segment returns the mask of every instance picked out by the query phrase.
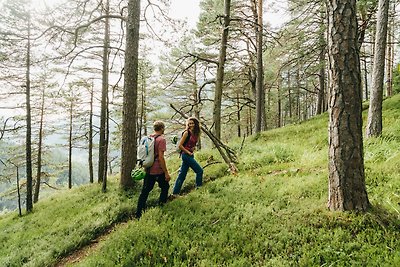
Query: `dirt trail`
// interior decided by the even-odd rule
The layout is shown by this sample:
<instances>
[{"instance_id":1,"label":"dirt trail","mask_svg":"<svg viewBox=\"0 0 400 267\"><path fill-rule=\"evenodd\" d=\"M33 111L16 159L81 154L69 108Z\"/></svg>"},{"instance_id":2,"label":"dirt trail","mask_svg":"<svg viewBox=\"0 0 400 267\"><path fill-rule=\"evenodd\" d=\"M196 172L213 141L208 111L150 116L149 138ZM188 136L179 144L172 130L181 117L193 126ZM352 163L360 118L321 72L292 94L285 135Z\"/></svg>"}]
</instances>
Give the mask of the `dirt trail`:
<instances>
[{"instance_id":1,"label":"dirt trail","mask_svg":"<svg viewBox=\"0 0 400 267\"><path fill-rule=\"evenodd\" d=\"M101 243L101 242L105 240L109 234L117 228L118 228L127 223L127 219L126 221L116 223L108 228L97 237L88 244L74 251L60 260L59 262L54 265L54 267L63 267L67 265L67 264L71 264L80 262L81 260L95 251Z\"/></svg>"}]
</instances>

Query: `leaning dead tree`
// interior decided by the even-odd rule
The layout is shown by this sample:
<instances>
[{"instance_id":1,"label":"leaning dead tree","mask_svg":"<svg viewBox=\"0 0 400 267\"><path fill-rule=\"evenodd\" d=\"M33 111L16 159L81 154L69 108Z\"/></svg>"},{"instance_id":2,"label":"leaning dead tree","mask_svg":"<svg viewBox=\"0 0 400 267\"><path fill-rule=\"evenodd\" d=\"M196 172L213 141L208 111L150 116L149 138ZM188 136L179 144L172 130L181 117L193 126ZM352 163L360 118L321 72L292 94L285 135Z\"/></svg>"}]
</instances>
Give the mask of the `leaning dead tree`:
<instances>
[{"instance_id":1,"label":"leaning dead tree","mask_svg":"<svg viewBox=\"0 0 400 267\"><path fill-rule=\"evenodd\" d=\"M226 145L219 139L209 130L205 124L201 124L201 128L203 132L207 134L207 135L213 143L219 152L221 156L225 162L228 166L231 173L232 174L237 174L238 170L235 164L236 162L237 164L237 158L235 153L231 148ZM172 109L173 109L184 118L186 119L190 116L188 116L181 111L179 110L171 104L170 105Z\"/></svg>"}]
</instances>

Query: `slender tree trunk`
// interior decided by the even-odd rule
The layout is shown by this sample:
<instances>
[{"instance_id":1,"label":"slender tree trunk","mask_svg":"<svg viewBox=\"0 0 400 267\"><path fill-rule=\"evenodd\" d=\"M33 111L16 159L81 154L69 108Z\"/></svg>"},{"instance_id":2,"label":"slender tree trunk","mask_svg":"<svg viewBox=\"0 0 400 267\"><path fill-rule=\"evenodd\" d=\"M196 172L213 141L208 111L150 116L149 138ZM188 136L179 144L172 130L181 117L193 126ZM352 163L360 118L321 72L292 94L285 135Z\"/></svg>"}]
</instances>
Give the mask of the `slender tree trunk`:
<instances>
[{"instance_id":1,"label":"slender tree trunk","mask_svg":"<svg viewBox=\"0 0 400 267\"><path fill-rule=\"evenodd\" d=\"M281 87L281 82L279 82L277 88L277 118L276 123L277 121L276 127L278 128L282 127L282 117L283 119L282 110L282 104Z\"/></svg>"},{"instance_id":2,"label":"slender tree trunk","mask_svg":"<svg viewBox=\"0 0 400 267\"><path fill-rule=\"evenodd\" d=\"M387 95L389 97L393 95L393 80L394 58L394 42L393 44L394 36L394 30L395 26L394 22L395 10L395 2L394 4L393 2L392 7L391 15L387 17L390 17L390 21L389 21L387 37L388 39L387 66L387 71L386 73L387 77L386 81Z\"/></svg>"},{"instance_id":3,"label":"slender tree trunk","mask_svg":"<svg viewBox=\"0 0 400 267\"><path fill-rule=\"evenodd\" d=\"M239 96L240 98L239 92L237 92L236 96L236 100L237 116L237 136L240 137L241 137L242 133L241 132L241 118L240 105Z\"/></svg>"},{"instance_id":4,"label":"slender tree trunk","mask_svg":"<svg viewBox=\"0 0 400 267\"><path fill-rule=\"evenodd\" d=\"M33 199L34 203L37 203L39 199L39 194L41 183L41 177L42 157L42 150L43 130L44 111L45 99L45 87L43 87L42 92L42 99L40 113L39 131L38 150L37 168L37 172L35 188L34 197Z\"/></svg>"},{"instance_id":5,"label":"slender tree trunk","mask_svg":"<svg viewBox=\"0 0 400 267\"><path fill-rule=\"evenodd\" d=\"M32 139L31 128L31 104L30 97L31 83L30 79L31 55L31 16L29 11L28 13L28 38L27 45L26 68L26 174L27 184L26 182L27 190L26 209L27 213L31 213L33 209L32 194L33 189L32 182L33 178L32 177L32 144L31 137Z\"/></svg>"},{"instance_id":6,"label":"slender tree trunk","mask_svg":"<svg viewBox=\"0 0 400 267\"><path fill-rule=\"evenodd\" d=\"M378 6L377 25L377 29L375 39L375 49L373 70L372 85L370 101L367 124L366 133L366 137L380 136L382 132L382 112L383 90L384 69L385 65L385 55L387 32L388 14L389 4L389 0L379 0Z\"/></svg>"},{"instance_id":7,"label":"slender tree trunk","mask_svg":"<svg viewBox=\"0 0 400 267\"><path fill-rule=\"evenodd\" d=\"M74 99L75 98L71 96L70 102L69 115L69 140L68 167L68 188L71 189L72 187L72 150L73 142L72 138L73 130L73 112L74 104L73 106Z\"/></svg>"},{"instance_id":8,"label":"slender tree trunk","mask_svg":"<svg viewBox=\"0 0 400 267\"><path fill-rule=\"evenodd\" d=\"M102 170L101 178L102 184L102 192L106 192L107 184L107 174L108 160L109 128L108 94L109 78L109 64L110 42L110 34L109 11L109 0L106 0L104 10L107 17L105 19L104 37L103 50L103 59L102 82L102 97L101 118L105 121L101 122L101 127L104 127L103 133L100 130L100 135L103 134L102 139L104 138L103 148L101 152L99 150L99 154L101 153L103 154Z\"/></svg>"},{"instance_id":9,"label":"slender tree trunk","mask_svg":"<svg viewBox=\"0 0 400 267\"><path fill-rule=\"evenodd\" d=\"M218 63L216 82L214 100L213 117L214 129L214 133L217 139L221 140L221 111L222 97L224 77L224 72L226 57L227 45L229 29L230 19L230 14L231 0L224 0L224 12L223 29L221 41L221 45L219 53L219 65Z\"/></svg>"},{"instance_id":10,"label":"slender tree trunk","mask_svg":"<svg viewBox=\"0 0 400 267\"><path fill-rule=\"evenodd\" d=\"M263 28L262 13L263 9L262 4L262 0L253 0L253 11L256 22L255 30L256 38L256 50L257 64L256 73L257 71L256 80L256 125L255 132L258 133L266 129L265 110L265 93L264 89L263 68L262 50L263 42Z\"/></svg>"},{"instance_id":11,"label":"slender tree trunk","mask_svg":"<svg viewBox=\"0 0 400 267\"><path fill-rule=\"evenodd\" d=\"M136 131L137 119L137 100L138 78L138 59L139 37L140 11L140 0L129 0L128 5L127 31L126 38L125 61L125 73L123 99L123 111L122 134L121 165L121 178L120 183L122 188L127 188L133 186L133 181L130 174L135 165L137 157L137 151L136 147L137 141Z\"/></svg>"},{"instance_id":12,"label":"slender tree trunk","mask_svg":"<svg viewBox=\"0 0 400 267\"><path fill-rule=\"evenodd\" d=\"M88 143L88 150L89 148L88 155L89 175L90 183L92 183L94 182L94 178L93 159L93 109L94 89L94 85L92 82L92 85L90 93L90 105L89 120L89 124Z\"/></svg>"},{"instance_id":13,"label":"slender tree trunk","mask_svg":"<svg viewBox=\"0 0 400 267\"><path fill-rule=\"evenodd\" d=\"M368 100L369 96L368 95L368 74L367 61L367 57L365 49L365 46L364 48L364 52L365 58L363 62L364 64L364 86L365 96L365 100Z\"/></svg>"},{"instance_id":14,"label":"slender tree trunk","mask_svg":"<svg viewBox=\"0 0 400 267\"><path fill-rule=\"evenodd\" d=\"M326 44L325 33L326 33L324 25L325 25L326 18L325 13L325 8L321 7L321 11L320 32L319 42L321 49L320 53L319 54L319 67L320 65L319 74L319 88L317 102L317 107L316 114L320 114L327 110L324 109L326 105L325 101L326 97L326 90L325 86L326 82L326 58L325 60L326 54Z\"/></svg>"},{"instance_id":15,"label":"slender tree trunk","mask_svg":"<svg viewBox=\"0 0 400 267\"><path fill-rule=\"evenodd\" d=\"M21 201L20 186L19 169L19 168L16 164L12 163L10 164L13 164L16 168L16 173L17 177L16 181L17 185L17 190L18 206L18 212L19 216L22 216L22 210Z\"/></svg>"},{"instance_id":16,"label":"slender tree trunk","mask_svg":"<svg viewBox=\"0 0 400 267\"><path fill-rule=\"evenodd\" d=\"M292 99L292 93L291 86L292 88L291 79L291 74L290 70L288 70L288 74L286 75L288 75L287 80L288 78L288 105L289 117L291 120L293 115L292 112L292 104L293 106Z\"/></svg>"},{"instance_id":17,"label":"slender tree trunk","mask_svg":"<svg viewBox=\"0 0 400 267\"><path fill-rule=\"evenodd\" d=\"M390 44L392 41L391 35L390 33L391 29L389 27L388 41L389 45L387 46L388 52L387 50L387 55L386 74L386 94L388 97L392 96L392 68L392 60L391 62L392 56L392 45Z\"/></svg>"},{"instance_id":18,"label":"slender tree trunk","mask_svg":"<svg viewBox=\"0 0 400 267\"><path fill-rule=\"evenodd\" d=\"M104 177L102 184L102 192L105 193L107 189L107 175L108 157L108 153L109 135L109 100L108 95L107 93L106 100L106 128L105 143L106 143L105 158L106 162L103 164L105 165L103 177Z\"/></svg>"},{"instance_id":19,"label":"slender tree trunk","mask_svg":"<svg viewBox=\"0 0 400 267\"><path fill-rule=\"evenodd\" d=\"M301 86L300 75L300 69L299 71L300 66L299 65L296 71L296 82L297 86L296 91L296 117L298 118L296 118L299 122L301 119L300 100L300 90Z\"/></svg>"},{"instance_id":20,"label":"slender tree trunk","mask_svg":"<svg viewBox=\"0 0 400 267\"><path fill-rule=\"evenodd\" d=\"M98 174L98 182L102 184L106 178L107 180L107 155L108 145L106 140L107 111L108 84L109 76L109 48L110 44L109 27L109 19L107 16L105 19L105 28L103 44L103 57L102 80L102 90L101 101L100 122L99 145L99 151ZM106 16L109 14L109 1L106 1L105 4L104 9Z\"/></svg>"},{"instance_id":21,"label":"slender tree trunk","mask_svg":"<svg viewBox=\"0 0 400 267\"><path fill-rule=\"evenodd\" d=\"M317 114L321 114L324 110L325 88L325 68L326 70L325 57L326 51L325 47L326 45L324 35L321 34L319 41L320 43L321 50L319 54L319 88L317 100ZM321 23L321 27L323 27L324 20L322 19ZM324 32L323 30L322 33Z\"/></svg>"},{"instance_id":22,"label":"slender tree trunk","mask_svg":"<svg viewBox=\"0 0 400 267\"><path fill-rule=\"evenodd\" d=\"M246 131L247 136L252 135L253 133L253 127L252 112L252 108L249 104L248 110L247 121L247 133Z\"/></svg>"},{"instance_id":23,"label":"slender tree trunk","mask_svg":"<svg viewBox=\"0 0 400 267\"><path fill-rule=\"evenodd\" d=\"M357 30L356 0L330 0L328 5L329 23L329 49L331 80L330 88L329 131L329 188L328 209L333 210L350 210L365 211L370 206L366 191L364 171L362 130L362 114L361 79Z\"/></svg>"}]
</instances>

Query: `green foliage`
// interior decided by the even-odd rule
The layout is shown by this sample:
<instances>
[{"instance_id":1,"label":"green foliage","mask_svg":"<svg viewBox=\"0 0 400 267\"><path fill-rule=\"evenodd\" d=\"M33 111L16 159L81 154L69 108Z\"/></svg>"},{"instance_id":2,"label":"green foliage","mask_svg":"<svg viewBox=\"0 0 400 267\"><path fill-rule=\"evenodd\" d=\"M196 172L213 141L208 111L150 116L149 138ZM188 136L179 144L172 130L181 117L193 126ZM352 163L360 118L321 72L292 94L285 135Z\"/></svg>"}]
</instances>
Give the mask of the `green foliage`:
<instances>
[{"instance_id":1,"label":"green foliage","mask_svg":"<svg viewBox=\"0 0 400 267\"><path fill-rule=\"evenodd\" d=\"M59 258L89 242L111 225L132 214L135 203L130 192L121 192L118 188L118 184L111 180L108 186L109 190L106 194L101 193L101 189L97 185L83 186L77 189L65 191L42 201L36 205L32 214L20 217L15 214L0 217L0 227L2 231L0 235L0 266L50 266Z\"/></svg>"},{"instance_id":2,"label":"green foliage","mask_svg":"<svg viewBox=\"0 0 400 267\"><path fill-rule=\"evenodd\" d=\"M233 140L231 146L239 152L240 172L237 176L227 175L225 164L212 164L205 168L206 182L203 187L166 204L162 207L154 207L158 193L157 188L152 191L149 202L150 207L140 220L131 220L115 229L81 262L70 265L85 266L396 266L400 264L400 241L398 237L400 222L400 178L398 172L400 139L398 135L400 126L400 94L384 103L384 130L383 137L365 140L365 157L367 190L373 207L367 213L331 212L326 209L327 193L327 118L326 113L306 122L263 133L245 140ZM101 194L98 186L88 186L73 190L37 205L33 214L20 218L13 215L0 217L0 226L3 231L0 235L0 262L2 266L51 266L59 258L87 243L111 224L129 216L136 205L137 191L121 192L113 181L107 194ZM220 160L215 151L201 151L195 155L202 165ZM168 157L168 166L174 170L179 166L178 155ZM193 184L194 173L189 173L185 186L190 189Z\"/></svg>"}]
</instances>

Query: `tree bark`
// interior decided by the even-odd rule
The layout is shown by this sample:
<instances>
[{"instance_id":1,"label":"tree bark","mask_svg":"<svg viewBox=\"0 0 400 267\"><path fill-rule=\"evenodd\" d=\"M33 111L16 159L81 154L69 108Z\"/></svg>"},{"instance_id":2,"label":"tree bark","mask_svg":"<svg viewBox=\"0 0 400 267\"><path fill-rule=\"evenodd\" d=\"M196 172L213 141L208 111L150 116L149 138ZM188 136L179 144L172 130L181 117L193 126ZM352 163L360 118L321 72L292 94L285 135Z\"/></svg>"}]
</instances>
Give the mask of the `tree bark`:
<instances>
[{"instance_id":1,"label":"tree bark","mask_svg":"<svg viewBox=\"0 0 400 267\"><path fill-rule=\"evenodd\" d=\"M375 41L375 45L374 62L372 74L372 85L369 108L366 131L366 137L380 136L382 132L382 112L383 90L384 71L385 63L385 54L386 46L387 30L388 16L389 4L389 0L379 0L378 7L377 23Z\"/></svg>"},{"instance_id":2,"label":"tree bark","mask_svg":"<svg viewBox=\"0 0 400 267\"><path fill-rule=\"evenodd\" d=\"M319 40L321 50L319 54L319 86L317 102L317 109L316 113L319 114L323 113L325 110L325 76L326 66L325 62L326 48L326 44L324 36L325 36L325 31L321 29L321 34ZM321 13L322 16L320 26L323 29L325 29L324 24L325 19L324 18L322 12Z\"/></svg>"},{"instance_id":3,"label":"tree bark","mask_svg":"<svg viewBox=\"0 0 400 267\"><path fill-rule=\"evenodd\" d=\"M98 174L98 183L105 183L105 179L107 179L107 157L108 143L106 142L107 122L107 103L108 91L109 69L109 48L110 44L109 27L109 19L110 18L106 17L104 27L103 52L102 61L102 91L101 100L100 121L99 144L99 151ZM109 1L105 1L104 12L106 16L109 15Z\"/></svg>"},{"instance_id":4,"label":"tree bark","mask_svg":"<svg viewBox=\"0 0 400 267\"><path fill-rule=\"evenodd\" d=\"M227 44L229 30L230 18L230 12L231 0L225 0L224 5L224 12L223 29L221 41L221 45L219 53L219 62L217 70L217 74L215 90L214 101L213 115L214 131L215 136L219 139L221 138L221 110L222 98L224 75L224 71L226 58Z\"/></svg>"},{"instance_id":5,"label":"tree bark","mask_svg":"<svg viewBox=\"0 0 400 267\"><path fill-rule=\"evenodd\" d=\"M71 189L72 187L72 152L73 142L72 138L73 130L73 116L74 104L73 106L74 100L73 94L72 91L70 97L69 116L69 140L68 159L68 188Z\"/></svg>"},{"instance_id":6,"label":"tree bark","mask_svg":"<svg viewBox=\"0 0 400 267\"><path fill-rule=\"evenodd\" d=\"M33 199L34 203L37 203L39 199L39 195L41 182L41 177L42 157L42 153L43 133L43 123L44 115L45 95L45 88L43 85L42 92L42 98L40 110L39 134L38 147L37 171L34 197Z\"/></svg>"},{"instance_id":7,"label":"tree bark","mask_svg":"<svg viewBox=\"0 0 400 267\"><path fill-rule=\"evenodd\" d=\"M329 49L331 80L330 89L329 108L329 188L328 209L333 210L350 210L365 211L370 206L365 185L362 131L361 79L357 30L356 0L329 0Z\"/></svg>"},{"instance_id":8,"label":"tree bark","mask_svg":"<svg viewBox=\"0 0 400 267\"><path fill-rule=\"evenodd\" d=\"M129 0L128 5L127 31L126 38L125 61L124 75L125 75L124 83L123 102L122 142L121 157L121 173L120 184L122 188L127 188L133 186L133 181L130 174L136 163L137 155L137 138L136 134L137 114L137 100L138 78L138 59L139 37L140 15L140 0Z\"/></svg>"},{"instance_id":9,"label":"tree bark","mask_svg":"<svg viewBox=\"0 0 400 267\"><path fill-rule=\"evenodd\" d=\"M94 183L94 178L93 159L93 109L94 89L94 85L92 82L92 85L90 93L90 103L89 122L88 142L88 159L89 173L89 177L90 183Z\"/></svg>"},{"instance_id":10,"label":"tree bark","mask_svg":"<svg viewBox=\"0 0 400 267\"><path fill-rule=\"evenodd\" d=\"M264 84L263 71L262 46L263 48L263 23L262 19L263 5L262 7L263 0L258 0L257 5L256 12L257 18L256 29L257 43L256 41L257 49L256 53L257 55L257 67L256 90L256 127L255 132L258 133L266 129L265 98Z\"/></svg>"},{"instance_id":11,"label":"tree bark","mask_svg":"<svg viewBox=\"0 0 400 267\"><path fill-rule=\"evenodd\" d=\"M99 156L102 160L101 162L99 158L99 166L101 165L101 171L99 167L99 178L101 174L102 188L102 192L106 192L107 184L108 148L109 120L108 119L109 116L108 111L108 97L109 75L109 64L110 42L110 35L109 10L109 0L107 0L104 7L106 16L105 20L103 50L103 58L102 81L102 89L101 112L101 121L100 136L103 140L102 146L99 145Z\"/></svg>"},{"instance_id":12,"label":"tree bark","mask_svg":"<svg viewBox=\"0 0 400 267\"><path fill-rule=\"evenodd\" d=\"M277 110L276 127L278 128L282 127L283 123L284 123L282 119L283 118L282 113L282 103L281 82L278 82L277 89Z\"/></svg>"},{"instance_id":13,"label":"tree bark","mask_svg":"<svg viewBox=\"0 0 400 267\"><path fill-rule=\"evenodd\" d=\"M30 12L28 12L28 17L27 21L28 25L27 48L26 63L26 176L27 182L26 209L27 213L32 212L33 208L32 196L33 186L32 179L33 181L32 174L32 143L31 138L32 140L31 125L31 99L30 101L31 93L30 69L31 65L31 17Z\"/></svg>"}]
</instances>

